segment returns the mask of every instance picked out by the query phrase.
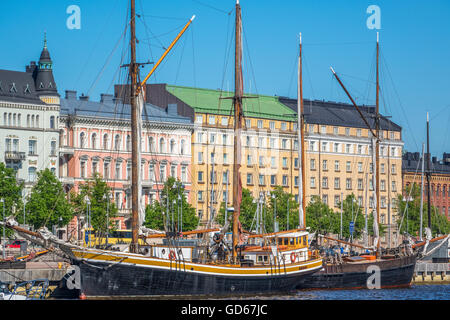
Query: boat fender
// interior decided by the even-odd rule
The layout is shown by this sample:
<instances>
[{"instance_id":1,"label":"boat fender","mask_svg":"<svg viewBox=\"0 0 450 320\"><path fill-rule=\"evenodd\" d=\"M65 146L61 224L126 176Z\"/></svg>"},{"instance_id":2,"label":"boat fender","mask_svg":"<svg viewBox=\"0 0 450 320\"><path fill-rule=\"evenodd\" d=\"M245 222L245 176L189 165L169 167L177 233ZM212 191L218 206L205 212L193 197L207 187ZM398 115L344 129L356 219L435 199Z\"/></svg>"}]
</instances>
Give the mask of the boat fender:
<instances>
[{"instance_id":1,"label":"boat fender","mask_svg":"<svg viewBox=\"0 0 450 320\"><path fill-rule=\"evenodd\" d=\"M291 261L293 264L296 260L297 256L295 252L292 252L290 256Z\"/></svg>"},{"instance_id":2,"label":"boat fender","mask_svg":"<svg viewBox=\"0 0 450 320\"><path fill-rule=\"evenodd\" d=\"M170 250L169 257L170 260L175 260L176 258L175 252L172 250Z\"/></svg>"}]
</instances>

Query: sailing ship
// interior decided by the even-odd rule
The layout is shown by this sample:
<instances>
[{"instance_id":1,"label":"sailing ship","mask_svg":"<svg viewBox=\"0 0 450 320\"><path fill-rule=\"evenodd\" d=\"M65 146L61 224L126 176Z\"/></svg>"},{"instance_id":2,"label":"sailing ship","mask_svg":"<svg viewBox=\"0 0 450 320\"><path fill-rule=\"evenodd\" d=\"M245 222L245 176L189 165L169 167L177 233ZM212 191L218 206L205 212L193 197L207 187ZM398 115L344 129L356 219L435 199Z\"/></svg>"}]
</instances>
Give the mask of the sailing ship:
<instances>
[{"instance_id":1,"label":"sailing ship","mask_svg":"<svg viewBox=\"0 0 450 320\"><path fill-rule=\"evenodd\" d=\"M372 135L372 160L375 164L373 172L375 186L374 191L375 211L374 230L375 238L373 247L364 246L334 238L318 235L330 241L334 241L351 247L355 247L365 250L372 250L373 254L369 254L357 256L342 257L339 251L331 257L324 256L324 265L320 271L309 276L307 280L300 285L297 289L343 289L388 288L407 287L411 284L418 255L413 249L411 241L407 240L394 250L386 250L383 255L380 245L380 240L378 227L379 223L380 204L379 189L379 145L381 140L380 135L379 94L379 36L377 32L377 41L376 50L377 54L376 73L376 98L375 133L332 67L331 69L334 75L361 116ZM302 76L301 72L302 56L302 44L300 39L299 70L299 82L298 99L301 106L303 102L302 91ZM299 107L299 113L303 114L303 108ZM302 119L301 114L298 119ZM365 230L366 237L368 232Z\"/></svg>"},{"instance_id":2,"label":"sailing ship","mask_svg":"<svg viewBox=\"0 0 450 320\"><path fill-rule=\"evenodd\" d=\"M235 7L236 20L235 31L235 93L233 98L234 116L234 148L233 181L232 238L231 244L227 243L225 233L231 221L226 222L224 226L211 242L202 244L192 240L193 245L185 246L182 237L189 234L204 233L210 236L211 229L180 233L169 231L145 235L143 225L143 211L140 207L140 150L139 150L141 111L144 100L144 85L152 73L192 21L193 16L142 83L138 83L138 66L136 62L135 1L131 0L130 32L131 36L131 58L129 69L131 81L130 90L132 146L132 241L127 252L82 247L59 240L44 230L38 233L23 229L11 223L7 225L22 234L43 239L45 243L55 245L65 252L71 259L72 264L79 268L81 284L80 294L87 297L110 296L129 296L218 295L271 294L292 291L310 275L322 268L322 257L308 248L308 234L304 226L304 212L298 229L258 235L249 238L248 242L244 244L239 218L242 193L240 174L241 148L241 134L244 118L242 105L243 101L242 42L241 8L238 0ZM139 240L148 238L163 237L163 244L141 246Z\"/></svg>"}]
</instances>

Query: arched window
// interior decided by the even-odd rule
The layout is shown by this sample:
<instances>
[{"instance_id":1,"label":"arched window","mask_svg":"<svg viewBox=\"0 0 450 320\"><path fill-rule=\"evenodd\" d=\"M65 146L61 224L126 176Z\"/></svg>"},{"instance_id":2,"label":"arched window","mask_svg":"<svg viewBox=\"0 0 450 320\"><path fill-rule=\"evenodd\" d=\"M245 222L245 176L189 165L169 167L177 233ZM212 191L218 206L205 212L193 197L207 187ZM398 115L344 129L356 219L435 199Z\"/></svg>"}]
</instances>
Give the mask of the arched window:
<instances>
[{"instance_id":1,"label":"arched window","mask_svg":"<svg viewBox=\"0 0 450 320\"><path fill-rule=\"evenodd\" d=\"M50 127L51 129L55 129L55 118L54 116L50 116Z\"/></svg>"},{"instance_id":2,"label":"arched window","mask_svg":"<svg viewBox=\"0 0 450 320\"><path fill-rule=\"evenodd\" d=\"M149 151L151 152L155 152L155 142L153 137L149 137Z\"/></svg>"},{"instance_id":3,"label":"arched window","mask_svg":"<svg viewBox=\"0 0 450 320\"><path fill-rule=\"evenodd\" d=\"M91 138L91 147L92 149L96 149L97 147L97 135L96 133L92 133Z\"/></svg>"},{"instance_id":4,"label":"arched window","mask_svg":"<svg viewBox=\"0 0 450 320\"><path fill-rule=\"evenodd\" d=\"M6 127L7 124L7 114L5 111L3 118L3 122Z\"/></svg>"},{"instance_id":5,"label":"arched window","mask_svg":"<svg viewBox=\"0 0 450 320\"><path fill-rule=\"evenodd\" d=\"M127 151L131 151L131 136L129 135L127 135L126 140L126 149Z\"/></svg>"},{"instance_id":6,"label":"arched window","mask_svg":"<svg viewBox=\"0 0 450 320\"><path fill-rule=\"evenodd\" d=\"M162 153L166 152L165 151L165 142L164 138L160 138L159 148L159 152Z\"/></svg>"},{"instance_id":7,"label":"arched window","mask_svg":"<svg viewBox=\"0 0 450 320\"><path fill-rule=\"evenodd\" d=\"M170 141L170 153L172 153L172 154L176 152L175 148L176 146L175 141L176 140L172 139Z\"/></svg>"},{"instance_id":8,"label":"arched window","mask_svg":"<svg viewBox=\"0 0 450 320\"><path fill-rule=\"evenodd\" d=\"M119 150L120 148L120 135L118 134L116 134L114 140L114 148L115 150Z\"/></svg>"},{"instance_id":9,"label":"arched window","mask_svg":"<svg viewBox=\"0 0 450 320\"><path fill-rule=\"evenodd\" d=\"M109 142L108 138L108 134L105 133L103 137L103 149L106 149L104 150L108 149Z\"/></svg>"},{"instance_id":10,"label":"arched window","mask_svg":"<svg viewBox=\"0 0 450 320\"><path fill-rule=\"evenodd\" d=\"M185 154L186 151L185 148L186 150L185 141L184 139L182 140L181 141L180 152L181 154Z\"/></svg>"},{"instance_id":11,"label":"arched window","mask_svg":"<svg viewBox=\"0 0 450 320\"><path fill-rule=\"evenodd\" d=\"M36 115L36 127L39 128L39 115Z\"/></svg>"},{"instance_id":12,"label":"arched window","mask_svg":"<svg viewBox=\"0 0 450 320\"><path fill-rule=\"evenodd\" d=\"M27 115L27 127L30 127L30 115ZM6 124L6 117L4 123L5 121L5 126Z\"/></svg>"},{"instance_id":13,"label":"arched window","mask_svg":"<svg viewBox=\"0 0 450 320\"><path fill-rule=\"evenodd\" d=\"M82 132L80 134L80 147L83 148L85 147L85 134L86 133Z\"/></svg>"}]
</instances>

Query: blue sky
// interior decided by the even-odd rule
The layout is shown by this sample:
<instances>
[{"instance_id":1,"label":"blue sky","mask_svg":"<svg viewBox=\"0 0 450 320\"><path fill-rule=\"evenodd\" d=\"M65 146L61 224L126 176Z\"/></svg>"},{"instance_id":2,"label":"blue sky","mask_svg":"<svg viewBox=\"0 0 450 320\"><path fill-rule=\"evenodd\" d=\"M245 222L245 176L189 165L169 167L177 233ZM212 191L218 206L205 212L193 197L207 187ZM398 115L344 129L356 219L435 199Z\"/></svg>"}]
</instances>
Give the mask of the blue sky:
<instances>
[{"instance_id":1,"label":"blue sky","mask_svg":"<svg viewBox=\"0 0 450 320\"><path fill-rule=\"evenodd\" d=\"M382 98L381 112L403 127L403 139L407 151L419 151L426 138L426 112L430 111L431 125L431 152L441 158L444 151L450 152L450 18L450 2L446 0L389 0L355 0L337 1L319 0L287 1L241 0L244 29L244 90L262 94L296 97L296 62L298 51L298 32L303 33L304 69L304 98L350 102L332 76L329 66L334 67L358 104L375 104L375 57L376 31L367 29L366 22L370 15L366 11L369 5L378 5L381 11L381 76ZM121 63L128 63L127 58L121 60L128 44L121 36L124 31L129 0L28 0L28 1L0 1L0 44L0 68L20 71L32 60L38 60L43 44L43 33L47 32L48 45L54 64L54 72L60 94L69 89L90 95L92 100L99 100L100 93L113 93L113 83L123 82L125 73L119 67ZM233 89L233 50L227 57L226 52L232 48L235 0L136 0L137 12L142 17L137 20L138 61L156 61L189 18L195 14L196 20L149 82L213 88ZM78 5L81 10L81 29L68 30L66 22L70 15L65 10L71 5ZM148 66L141 70L142 77L149 70Z\"/></svg>"}]
</instances>

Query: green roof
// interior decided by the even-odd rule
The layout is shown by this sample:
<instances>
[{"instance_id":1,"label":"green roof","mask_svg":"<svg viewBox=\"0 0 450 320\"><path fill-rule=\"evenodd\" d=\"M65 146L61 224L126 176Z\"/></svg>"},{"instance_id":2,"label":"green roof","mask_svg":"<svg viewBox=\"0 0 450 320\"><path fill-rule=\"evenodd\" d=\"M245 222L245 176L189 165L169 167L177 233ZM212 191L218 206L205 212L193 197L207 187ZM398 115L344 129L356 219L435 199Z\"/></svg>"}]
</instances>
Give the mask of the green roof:
<instances>
[{"instance_id":1,"label":"green roof","mask_svg":"<svg viewBox=\"0 0 450 320\"><path fill-rule=\"evenodd\" d=\"M232 115L233 104L232 99L219 99L228 97L229 98L234 96L234 92L230 92L208 89L169 85L166 85L166 90L188 105L192 107L196 113L206 113L228 115ZM278 97L269 96L244 94L244 96L249 96L253 98L243 99L243 109L245 117L263 118L267 119L291 121L296 121L296 113L287 106L279 102Z\"/></svg>"}]
</instances>

